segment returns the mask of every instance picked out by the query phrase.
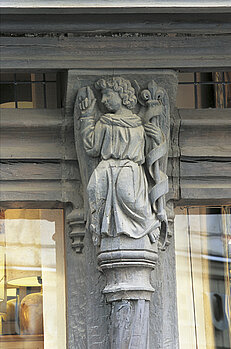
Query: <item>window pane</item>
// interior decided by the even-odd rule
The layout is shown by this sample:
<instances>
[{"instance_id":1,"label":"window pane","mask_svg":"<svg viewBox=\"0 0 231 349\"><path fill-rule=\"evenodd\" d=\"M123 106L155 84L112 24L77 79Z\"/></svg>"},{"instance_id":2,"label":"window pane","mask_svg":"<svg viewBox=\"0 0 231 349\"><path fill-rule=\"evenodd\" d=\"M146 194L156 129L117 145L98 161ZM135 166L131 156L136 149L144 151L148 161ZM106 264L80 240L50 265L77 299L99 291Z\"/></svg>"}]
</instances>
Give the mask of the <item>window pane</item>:
<instances>
[{"instance_id":1,"label":"window pane","mask_svg":"<svg viewBox=\"0 0 231 349\"><path fill-rule=\"evenodd\" d=\"M178 73L179 81L177 99L176 104L178 108L218 108L231 108L231 72L195 72L193 73Z\"/></svg>"},{"instance_id":2,"label":"window pane","mask_svg":"<svg viewBox=\"0 0 231 349\"><path fill-rule=\"evenodd\" d=\"M39 109L48 108L50 109L62 107L62 101L64 93L62 86L64 83L64 74L55 72L51 73L47 73L4 73L0 74L0 108L35 108Z\"/></svg>"},{"instance_id":3,"label":"window pane","mask_svg":"<svg viewBox=\"0 0 231 349\"><path fill-rule=\"evenodd\" d=\"M179 328L180 348L202 348L219 349L217 348L229 349L231 344L230 337L230 260L230 246L231 240L230 221L230 208L197 208L188 208L178 209L175 222L175 234L177 281L177 291Z\"/></svg>"},{"instance_id":4,"label":"window pane","mask_svg":"<svg viewBox=\"0 0 231 349\"><path fill-rule=\"evenodd\" d=\"M63 214L62 210L7 210L2 212L0 242L0 277L3 282L0 282L0 316L1 320L0 333L0 348L19 348L20 343L26 342L27 347L31 349L43 348L48 349L62 349L66 347L65 342L65 300L64 251L63 218Z\"/></svg>"}]
</instances>

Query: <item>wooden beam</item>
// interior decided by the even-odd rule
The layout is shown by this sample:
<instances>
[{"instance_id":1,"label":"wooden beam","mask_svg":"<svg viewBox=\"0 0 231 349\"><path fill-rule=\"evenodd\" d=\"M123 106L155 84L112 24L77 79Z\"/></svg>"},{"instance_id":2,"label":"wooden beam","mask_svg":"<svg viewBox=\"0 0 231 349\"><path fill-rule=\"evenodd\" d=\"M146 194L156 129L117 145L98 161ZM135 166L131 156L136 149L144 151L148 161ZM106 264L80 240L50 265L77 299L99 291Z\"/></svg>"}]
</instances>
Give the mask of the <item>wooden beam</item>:
<instances>
[{"instance_id":1,"label":"wooden beam","mask_svg":"<svg viewBox=\"0 0 231 349\"><path fill-rule=\"evenodd\" d=\"M230 37L225 35L189 36L172 35L130 36L128 35L116 36L110 37L106 36L100 37L82 37L67 37L63 36L53 37L3 37L1 40L1 65L2 69L73 69L81 68L90 69L100 68L104 69L125 68L174 68L172 69L203 68L210 69L215 68L230 69L231 65L231 52Z\"/></svg>"},{"instance_id":2,"label":"wooden beam","mask_svg":"<svg viewBox=\"0 0 231 349\"><path fill-rule=\"evenodd\" d=\"M46 201L63 201L65 196L65 202L75 200L75 190L73 189L80 178L74 143L73 126L73 120L71 108L69 108L64 116L61 110L42 110L24 109L1 110L1 159L0 176L2 195L1 200L5 202L10 200L23 201L36 201L36 197L41 201L47 197ZM187 110L179 109L180 121L176 112L173 116L172 123L172 139L168 170L170 191L167 198L177 200L182 204L205 203L214 204L229 203L231 199L231 147L230 134L231 130L230 109L197 109Z\"/></svg>"},{"instance_id":3,"label":"wooden beam","mask_svg":"<svg viewBox=\"0 0 231 349\"><path fill-rule=\"evenodd\" d=\"M50 181L46 180L42 181L20 181L17 180L13 181L5 181L1 182L0 202L16 201L14 202L27 201L31 201L38 202L44 201L53 202L76 203L81 201L81 194L80 186L81 186L79 181ZM80 195L76 195L77 192Z\"/></svg>"},{"instance_id":4,"label":"wooden beam","mask_svg":"<svg viewBox=\"0 0 231 349\"><path fill-rule=\"evenodd\" d=\"M179 144L182 157L197 157L202 159L203 157L220 158L224 158L228 157L231 158L231 140L230 142L231 127L230 108L225 109L202 109L194 110L180 109L179 111L181 120L181 124L179 140Z\"/></svg>"},{"instance_id":5,"label":"wooden beam","mask_svg":"<svg viewBox=\"0 0 231 349\"><path fill-rule=\"evenodd\" d=\"M228 178L231 182L231 156L230 159L223 159L222 162L220 158L216 160L206 159L197 160L199 159L193 159L189 160L181 159L181 165L180 172L181 178L186 178L189 180L194 177L201 180L201 182L205 183L207 179L211 184L211 180L216 181L218 177L225 181Z\"/></svg>"},{"instance_id":6,"label":"wooden beam","mask_svg":"<svg viewBox=\"0 0 231 349\"><path fill-rule=\"evenodd\" d=\"M37 130L39 129L60 128L64 122L64 118L62 109L8 109L2 108L1 111L0 121L1 123L1 132L6 128L7 132L19 129L23 127L24 131L35 129Z\"/></svg>"},{"instance_id":7,"label":"wooden beam","mask_svg":"<svg viewBox=\"0 0 231 349\"><path fill-rule=\"evenodd\" d=\"M75 14L71 13L64 16L63 13L57 14L46 14L42 16L38 14L14 14L9 15L5 14L1 19L1 33L13 33L17 34L22 33L54 33L69 33L84 34L89 33L97 35L105 33L167 33L210 34L229 34L231 31L231 14L227 13L214 14L194 13L177 13L175 14L161 13L157 15L152 13L138 13L126 14L128 13L114 14L109 12L105 15L99 14Z\"/></svg>"},{"instance_id":8,"label":"wooden beam","mask_svg":"<svg viewBox=\"0 0 231 349\"><path fill-rule=\"evenodd\" d=\"M179 174L180 182L181 204L227 204L231 203L231 140L230 136L231 132L231 128L230 109L208 109L188 110L180 109L179 113L181 120L181 124L179 137L180 159L180 169Z\"/></svg>"},{"instance_id":9,"label":"wooden beam","mask_svg":"<svg viewBox=\"0 0 231 349\"><path fill-rule=\"evenodd\" d=\"M72 160L76 161L76 152L73 137L73 120L72 116L68 117L64 116L61 109L1 109L0 147L2 160L26 160L53 160Z\"/></svg>"},{"instance_id":10,"label":"wooden beam","mask_svg":"<svg viewBox=\"0 0 231 349\"><path fill-rule=\"evenodd\" d=\"M20 161L16 161L9 160L0 162L0 181L13 181L18 180L23 181L27 180L34 181L38 181L51 180L55 181L68 180L80 180L80 176L79 169L77 161L68 161L54 162L47 160L26 162L22 160Z\"/></svg>"}]
</instances>

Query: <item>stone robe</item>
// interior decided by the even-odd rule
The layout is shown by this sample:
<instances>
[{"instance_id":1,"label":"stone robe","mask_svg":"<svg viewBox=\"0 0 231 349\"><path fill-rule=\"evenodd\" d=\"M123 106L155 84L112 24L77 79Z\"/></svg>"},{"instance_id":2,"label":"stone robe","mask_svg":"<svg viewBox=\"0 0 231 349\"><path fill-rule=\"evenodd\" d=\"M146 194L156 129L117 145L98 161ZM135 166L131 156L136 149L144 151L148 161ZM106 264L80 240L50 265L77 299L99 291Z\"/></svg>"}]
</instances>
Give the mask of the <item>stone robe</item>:
<instances>
[{"instance_id":1,"label":"stone robe","mask_svg":"<svg viewBox=\"0 0 231 349\"><path fill-rule=\"evenodd\" d=\"M104 115L96 122L93 117L87 117L81 118L81 130L85 149L88 154L93 157L100 157L100 162L93 172L90 178L87 189L91 216L91 230L96 239L100 235L117 236L121 234L127 235L133 238L140 238L158 229L160 224L152 210L148 195L148 185L143 166L145 159L144 153L145 141L145 134L140 117L128 110L121 115L109 114Z\"/></svg>"}]
</instances>

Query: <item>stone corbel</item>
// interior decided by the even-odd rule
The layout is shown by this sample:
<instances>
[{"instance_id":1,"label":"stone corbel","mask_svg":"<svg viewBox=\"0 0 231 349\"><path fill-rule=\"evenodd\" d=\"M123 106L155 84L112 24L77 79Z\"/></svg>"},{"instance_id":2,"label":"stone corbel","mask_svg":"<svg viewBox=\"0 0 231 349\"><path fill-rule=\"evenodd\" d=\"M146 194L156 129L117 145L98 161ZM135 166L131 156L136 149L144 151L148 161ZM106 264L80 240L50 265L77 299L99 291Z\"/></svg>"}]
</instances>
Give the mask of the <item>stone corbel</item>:
<instances>
[{"instance_id":1,"label":"stone corbel","mask_svg":"<svg viewBox=\"0 0 231 349\"><path fill-rule=\"evenodd\" d=\"M86 226L85 228L86 223L84 219L84 210L83 208L81 209L73 209L67 216L67 222L70 228L69 235L72 241L72 247L75 251L77 253L82 253L82 252L84 245L84 241L83 243L85 232Z\"/></svg>"},{"instance_id":2,"label":"stone corbel","mask_svg":"<svg viewBox=\"0 0 231 349\"><path fill-rule=\"evenodd\" d=\"M81 252L83 247L84 227L91 236L97 252L99 269L106 275L106 285L103 291L112 308L110 322L110 349L149 349L149 303L154 289L150 282L150 276L158 258L158 250L166 248L173 224L172 203L166 204L165 195L168 190L167 168L171 110L173 109L176 94L177 80L176 75L173 71L128 72L112 75L113 74L90 75L80 71L72 71L69 75L69 101L74 107L75 142L84 193L84 210L73 210L68 217L73 245L77 252Z\"/></svg>"}]
</instances>

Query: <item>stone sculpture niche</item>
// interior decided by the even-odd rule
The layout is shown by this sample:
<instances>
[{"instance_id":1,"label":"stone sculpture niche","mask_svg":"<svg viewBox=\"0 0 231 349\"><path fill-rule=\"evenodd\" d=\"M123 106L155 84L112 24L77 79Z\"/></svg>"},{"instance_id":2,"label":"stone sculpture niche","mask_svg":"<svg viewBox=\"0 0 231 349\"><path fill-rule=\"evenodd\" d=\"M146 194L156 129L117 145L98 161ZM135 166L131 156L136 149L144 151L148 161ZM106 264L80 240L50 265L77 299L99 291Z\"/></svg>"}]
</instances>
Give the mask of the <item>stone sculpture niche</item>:
<instances>
[{"instance_id":1,"label":"stone sculpture niche","mask_svg":"<svg viewBox=\"0 0 231 349\"><path fill-rule=\"evenodd\" d=\"M108 302L112 303L111 322L111 348L117 349L124 348L149 348L148 342L149 314L149 300L154 289L150 283L150 272L154 268L157 258L158 247L165 247L168 233L168 220L166 212L165 195L168 191L167 165L170 124L170 106L167 92L152 80L140 88L137 81L118 76L108 76L97 79L87 86L80 87L77 92L74 111L75 133L76 148L79 162L85 197L84 218L86 222L86 229L90 232L94 244L98 250L98 265L106 275L107 283L104 291Z\"/></svg>"}]
</instances>

